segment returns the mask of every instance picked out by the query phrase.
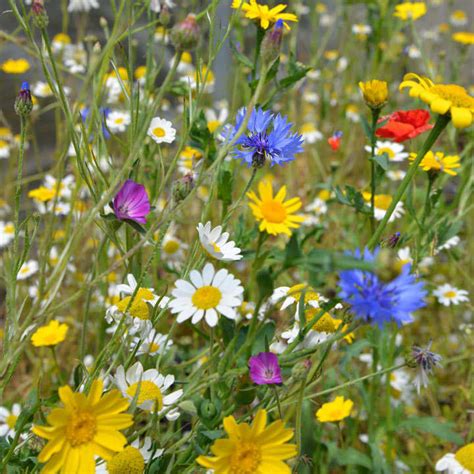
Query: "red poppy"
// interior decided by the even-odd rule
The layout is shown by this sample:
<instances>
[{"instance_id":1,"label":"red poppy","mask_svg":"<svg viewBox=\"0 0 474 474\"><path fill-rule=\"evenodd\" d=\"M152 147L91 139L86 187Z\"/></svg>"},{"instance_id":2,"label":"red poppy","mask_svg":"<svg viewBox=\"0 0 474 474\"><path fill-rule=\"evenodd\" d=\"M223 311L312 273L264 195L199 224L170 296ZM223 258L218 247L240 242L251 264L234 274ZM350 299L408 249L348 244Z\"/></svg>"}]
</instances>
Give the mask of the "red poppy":
<instances>
[{"instance_id":1,"label":"red poppy","mask_svg":"<svg viewBox=\"0 0 474 474\"><path fill-rule=\"evenodd\" d=\"M338 150L340 146L343 133L340 131L336 131L328 140L328 144L331 146L332 150L336 151Z\"/></svg>"},{"instance_id":2,"label":"red poppy","mask_svg":"<svg viewBox=\"0 0 474 474\"><path fill-rule=\"evenodd\" d=\"M422 133L431 129L434 125L427 123L430 119L430 114L428 111L421 109L414 109L416 110L399 111L395 112L389 116L382 117L381 121L388 120L383 126L377 129L376 134L379 137L392 139L396 142L401 142L415 137Z\"/></svg>"}]
</instances>

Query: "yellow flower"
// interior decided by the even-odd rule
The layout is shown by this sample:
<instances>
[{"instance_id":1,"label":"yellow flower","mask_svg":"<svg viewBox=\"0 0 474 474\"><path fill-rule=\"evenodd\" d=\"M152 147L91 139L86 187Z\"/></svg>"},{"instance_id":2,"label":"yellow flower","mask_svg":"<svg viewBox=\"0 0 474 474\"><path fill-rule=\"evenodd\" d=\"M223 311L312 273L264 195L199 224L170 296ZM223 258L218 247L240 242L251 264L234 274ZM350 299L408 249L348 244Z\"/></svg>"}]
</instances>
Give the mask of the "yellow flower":
<instances>
[{"instance_id":1,"label":"yellow flower","mask_svg":"<svg viewBox=\"0 0 474 474\"><path fill-rule=\"evenodd\" d=\"M452 39L457 42L466 45L470 45L474 44L474 33L468 32L457 32L452 35Z\"/></svg>"},{"instance_id":2,"label":"yellow flower","mask_svg":"<svg viewBox=\"0 0 474 474\"><path fill-rule=\"evenodd\" d=\"M134 74L135 79L139 80L144 78L146 75L146 66L140 66L136 68Z\"/></svg>"},{"instance_id":3,"label":"yellow flower","mask_svg":"<svg viewBox=\"0 0 474 474\"><path fill-rule=\"evenodd\" d=\"M333 334L337 331L341 324L343 324L343 320L335 318L326 312L313 325L311 329L316 332ZM319 312L321 308L310 308L306 312L306 321L311 321ZM353 332L352 332L345 335L344 338L350 345L353 341L355 336ZM342 334L348 329L348 325L344 325L341 329Z\"/></svg>"},{"instance_id":4,"label":"yellow flower","mask_svg":"<svg viewBox=\"0 0 474 474\"><path fill-rule=\"evenodd\" d=\"M0 67L5 73L10 74L22 74L29 70L30 66L29 62L25 59L21 58L22 59L9 59L4 62Z\"/></svg>"},{"instance_id":5,"label":"yellow flower","mask_svg":"<svg viewBox=\"0 0 474 474\"><path fill-rule=\"evenodd\" d=\"M427 11L426 4L423 2L405 2L400 4L396 5L394 14L393 15L403 20L407 20L409 19L416 20L420 18L425 15Z\"/></svg>"},{"instance_id":6,"label":"yellow flower","mask_svg":"<svg viewBox=\"0 0 474 474\"><path fill-rule=\"evenodd\" d=\"M353 406L353 401L349 399L345 400L343 396L338 396L331 402L323 404L321 408L319 408L315 414L318 421L323 422L330 422L339 421L344 419L349 416L352 410Z\"/></svg>"},{"instance_id":7,"label":"yellow flower","mask_svg":"<svg viewBox=\"0 0 474 474\"><path fill-rule=\"evenodd\" d=\"M129 402L123 398L118 390L112 390L103 396L103 382L95 379L87 396L83 393L74 393L69 386L60 387L57 394L65 407L53 409L46 419L51 426L33 426L32 430L34 434L49 440L38 456L39 461L46 464L41 472L45 474L52 474L60 471L85 474L93 474L95 470L95 455L109 461L115 452L122 451L127 441L124 435L118 431L132 426L132 415L121 413L129 408Z\"/></svg>"},{"instance_id":8,"label":"yellow flower","mask_svg":"<svg viewBox=\"0 0 474 474\"><path fill-rule=\"evenodd\" d=\"M404 79L400 86L400 90L406 88L410 88L409 95L412 97L419 98L424 102L430 105L431 110L435 113L442 114L450 114L453 124L457 128L465 128L470 126L474 119L474 98L470 96L464 88L458 85L452 84L435 84L428 78L412 73L404 75Z\"/></svg>"},{"instance_id":9,"label":"yellow flower","mask_svg":"<svg viewBox=\"0 0 474 474\"><path fill-rule=\"evenodd\" d=\"M292 198L287 201L284 201L286 194L286 186L283 186L273 198L272 184L267 181L261 181L258 186L259 198L253 191L246 193L251 201L249 204L255 218L260 222L259 229L262 232L266 232L273 235L284 234L291 236L291 228L298 228L304 220L303 216L293 215L302 205L302 203L299 197Z\"/></svg>"},{"instance_id":10,"label":"yellow flower","mask_svg":"<svg viewBox=\"0 0 474 474\"><path fill-rule=\"evenodd\" d=\"M61 342L65 340L68 329L68 324L60 324L57 320L53 320L48 324L40 327L35 331L31 337L31 342L35 347L54 346Z\"/></svg>"},{"instance_id":11,"label":"yellow flower","mask_svg":"<svg viewBox=\"0 0 474 474\"><path fill-rule=\"evenodd\" d=\"M265 474L269 473L290 474L292 470L284 461L292 458L297 455L297 449L295 444L286 444L293 436L293 430L285 428L284 424L280 419L267 426L267 411L262 409L257 412L252 425L245 423L238 424L233 416L225 417L223 423L228 438L216 440L211 448L214 457L206 456L199 456L196 461L202 466L214 470L214 474L222 474L232 472L243 474Z\"/></svg>"},{"instance_id":12,"label":"yellow flower","mask_svg":"<svg viewBox=\"0 0 474 474\"><path fill-rule=\"evenodd\" d=\"M270 25L275 23L279 20L283 20L284 24L287 29L290 29L286 22L289 21L297 22L298 18L295 14L287 13L280 13L288 6L284 4L279 4L271 9L266 5L259 4L254 0L250 0L250 2L243 2L240 0L233 0L232 7L234 9L241 9L245 13L245 17L254 20L259 20L261 28L268 29Z\"/></svg>"},{"instance_id":13,"label":"yellow flower","mask_svg":"<svg viewBox=\"0 0 474 474\"><path fill-rule=\"evenodd\" d=\"M383 107L387 101L388 97L388 87L387 82L378 80L371 80L366 82L359 82L359 87L363 95L365 101L369 107L377 109Z\"/></svg>"},{"instance_id":14,"label":"yellow flower","mask_svg":"<svg viewBox=\"0 0 474 474\"><path fill-rule=\"evenodd\" d=\"M55 197L56 193L54 189L51 189L43 186L39 186L41 187L29 191L28 196L29 197L39 202L46 202L51 200Z\"/></svg>"},{"instance_id":15,"label":"yellow flower","mask_svg":"<svg viewBox=\"0 0 474 474\"><path fill-rule=\"evenodd\" d=\"M128 296L119 301L116 306L120 312L125 313L128 307L128 313L134 318L138 318L142 320L147 320L150 316L150 312L148 302L150 302L154 299L154 295L149 289L145 288L139 288L132 302L130 303L132 296Z\"/></svg>"},{"instance_id":16,"label":"yellow flower","mask_svg":"<svg viewBox=\"0 0 474 474\"><path fill-rule=\"evenodd\" d=\"M456 176L457 172L453 170L461 167L460 161L460 157L456 155L445 156L444 153L440 152L433 153L433 151L428 151L423 158L419 165L424 171L428 171L432 170L437 171L441 171L452 176ZM416 157L416 153L411 153L409 159L412 161L414 161Z\"/></svg>"}]
</instances>

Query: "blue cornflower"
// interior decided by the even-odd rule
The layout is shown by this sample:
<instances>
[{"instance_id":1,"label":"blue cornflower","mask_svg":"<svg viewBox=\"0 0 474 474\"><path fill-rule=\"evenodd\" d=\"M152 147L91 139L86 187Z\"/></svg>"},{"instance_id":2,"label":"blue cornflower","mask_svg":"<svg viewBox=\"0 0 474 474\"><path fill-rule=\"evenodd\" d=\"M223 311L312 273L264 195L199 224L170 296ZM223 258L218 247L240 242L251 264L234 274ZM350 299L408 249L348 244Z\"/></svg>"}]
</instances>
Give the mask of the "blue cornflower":
<instances>
[{"instance_id":1,"label":"blue cornflower","mask_svg":"<svg viewBox=\"0 0 474 474\"><path fill-rule=\"evenodd\" d=\"M341 271L339 275L341 291L338 296L351 306L353 312L357 318L362 319L369 323L375 323L382 327L386 322L395 321L399 326L413 321L412 313L426 305L424 298L427 293L422 282L417 282L411 271L411 264L405 264L397 277L388 282L383 281L374 273L357 269ZM374 261L380 249L375 250L373 254L366 248L362 257L358 248L353 254L356 258L368 261Z\"/></svg>"},{"instance_id":2,"label":"blue cornflower","mask_svg":"<svg viewBox=\"0 0 474 474\"><path fill-rule=\"evenodd\" d=\"M110 108L106 107L99 107L99 112L102 117L102 131L105 139L108 140L111 136L105 124L106 122L107 116L108 116L110 112ZM84 123L85 123L91 112L89 107L83 107L80 111L81 118ZM93 135L91 135L90 139L92 142L93 136Z\"/></svg>"},{"instance_id":3,"label":"blue cornflower","mask_svg":"<svg viewBox=\"0 0 474 474\"><path fill-rule=\"evenodd\" d=\"M292 161L295 159L294 155L302 151L303 137L296 133L291 133L291 129L293 124L279 114L275 115L269 111L265 111L260 108L257 108L252 111L247 127L247 133L239 137L235 143L236 147L233 153L236 159L240 159L249 166L259 167L263 166L267 158L270 160L271 167L276 164L281 165L286 162ZM241 108L237 114L235 127L228 128L226 132L226 139L231 140L239 129L246 114L246 108Z\"/></svg>"}]
</instances>

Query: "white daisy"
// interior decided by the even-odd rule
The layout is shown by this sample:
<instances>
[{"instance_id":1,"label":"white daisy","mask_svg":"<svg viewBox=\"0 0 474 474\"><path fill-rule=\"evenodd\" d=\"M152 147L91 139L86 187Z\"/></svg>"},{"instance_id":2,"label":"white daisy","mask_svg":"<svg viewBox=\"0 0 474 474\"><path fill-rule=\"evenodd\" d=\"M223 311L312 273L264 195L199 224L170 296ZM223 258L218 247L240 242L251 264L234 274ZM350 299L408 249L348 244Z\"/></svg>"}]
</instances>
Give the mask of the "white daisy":
<instances>
[{"instance_id":1,"label":"white daisy","mask_svg":"<svg viewBox=\"0 0 474 474\"><path fill-rule=\"evenodd\" d=\"M170 228L164 236L161 249L163 258L170 267L179 267L179 264L184 260L185 254L185 250L188 249L188 245L179 239L176 235L174 226L171 226Z\"/></svg>"},{"instance_id":2,"label":"white daisy","mask_svg":"<svg viewBox=\"0 0 474 474\"><path fill-rule=\"evenodd\" d=\"M313 144L323 139L323 134L318 130L312 122L304 122L300 129L300 132L305 142L309 144Z\"/></svg>"},{"instance_id":3,"label":"white daisy","mask_svg":"<svg viewBox=\"0 0 474 474\"><path fill-rule=\"evenodd\" d=\"M354 104L350 104L346 107L345 112L345 117L349 120L354 123L358 123L360 120L360 112L358 106Z\"/></svg>"},{"instance_id":4,"label":"white daisy","mask_svg":"<svg viewBox=\"0 0 474 474\"><path fill-rule=\"evenodd\" d=\"M230 319L236 319L237 307L241 305L243 289L240 281L223 268L216 272L212 264L207 263L201 272L193 269L190 273L190 282L181 279L176 282L175 287L172 294L174 298L169 304L172 313L177 314L177 322L181 323L190 318L192 323L196 324L204 317L207 324L212 327L216 326L218 321L218 313Z\"/></svg>"},{"instance_id":5,"label":"white daisy","mask_svg":"<svg viewBox=\"0 0 474 474\"><path fill-rule=\"evenodd\" d=\"M0 139L0 159L5 159L9 158L10 154L10 146L8 142L4 140Z\"/></svg>"},{"instance_id":6,"label":"white daisy","mask_svg":"<svg viewBox=\"0 0 474 474\"><path fill-rule=\"evenodd\" d=\"M305 207L306 211L315 213L317 215L322 215L326 214L328 209L327 206L326 201L318 197Z\"/></svg>"},{"instance_id":7,"label":"white daisy","mask_svg":"<svg viewBox=\"0 0 474 474\"><path fill-rule=\"evenodd\" d=\"M405 160L409 155L409 153L405 152L402 144L389 141L377 141L375 148L375 155L387 154L389 161L396 162L400 162ZM371 146L365 146L365 150L370 153L371 151Z\"/></svg>"},{"instance_id":8,"label":"white daisy","mask_svg":"<svg viewBox=\"0 0 474 474\"><path fill-rule=\"evenodd\" d=\"M404 50L408 57L412 59L417 59L421 57L421 52L419 48L417 46L413 45L409 45Z\"/></svg>"},{"instance_id":9,"label":"white daisy","mask_svg":"<svg viewBox=\"0 0 474 474\"><path fill-rule=\"evenodd\" d=\"M75 180L73 175L68 175L63 178L58 185L58 180L49 174L47 174L44 179L44 186L49 189L57 191L60 198L67 199L71 197L75 184Z\"/></svg>"},{"instance_id":10,"label":"white daisy","mask_svg":"<svg viewBox=\"0 0 474 474\"><path fill-rule=\"evenodd\" d=\"M467 25L468 23L468 17L466 13L462 10L456 10L451 13L450 18L450 23L454 26L458 27Z\"/></svg>"},{"instance_id":11,"label":"white daisy","mask_svg":"<svg viewBox=\"0 0 474 474\"><path fill-rule=\"evenodd\" d=\"M433 295L437 298L439 303L445 306L456 305L460 304L460 303L469 301L468 294L466 290L459 289L449 284L444 284L436 288L437 289L433 291Z\"/></svg>"},{"instance_id":12,"label":"white daisy","mask_svg":"<svg viewBox=\"0 0 474 474\"><path fill-rule=\"evenodd\" d=\"M458 245L459 244L461 240L459 236L455 235L444 242L442 245L438 246L435 253L437 253L442 250L447 250Z\"/></svg>"},{"instance_id":13,"label":"white daisy","mask_svg":"<svg viewBox=\"0 0 474 474\"><path fill-rule=\"evenodd\" d=\"M362 24L356 24L352 25L352 33L361 36L365 36L369 35L372 31L372 29L370 25Z\"/></svg>"},{"instance_id":14,"label":"white daisy","mask_svg":"<svg viewBox=\"0 0 474 474\"><path fill-rule=\"evenodd\" d=\"M111 133L120 133L124 132L131 121L130 113L123 111L111 111L108 115L106 119L106 124Z\"/></svg>"},{"instance_id":15,"label":"white daisy","mask_svg":"<svg viewBox=\"0 0 474 474\"><path fill-rule=\"evenodd\" d=\"M7 437L14 438L16 434L15 427L18 417L21 412L21 408L19 404L14 403L11 410L4 407L0 407L0 437Z\"/></svg>"},{"instance_id":16,"label":"white daisy","mask_svg":"<svg viewBox=\"0 0 474 474\"><path fill-rule=\"evenodd\" d=\"M474 443L469 443L461 448L455 453L447 453L437 462L435 467L436 471L451 474L472 474L474 471Z\"/></svg>"},{"instance_id":17,"label":"white daisy","mask_svg":"<svg viewBox=\"0 0 474 474\"><path fill-rule=\"evenodd\" d=\"M216 102L215 109L206 108L205 115L207 123L207 126L210 132L213 133L223 125L227 119L229 114L228 105L226 100Z\"/></svg>"},{"instance_id":18,"label":"white daisy","mask_svg":"<svg viewBox=\"0 0 474 474\"><path fill-rule=\"evenodd\" d=\"M210 221L204 225L201 223L198 224L197 229L199 235L199 239L203 248L210 256L222 261L233 261L242 259L241 249L237 247L234 241L228 241L229 233L227 232L222 233L222 226L218 226L213 229Z\"/></svg>"},{"instance_id":19,"label":"white daisy","mask_svg":"<svg viewBox=\"0 0 474 474\"><path fill-rule=\"evenodd\" d=\"M6 247L9 243L13 241L15 232L14 225L12 222L8 222L0 221L0 248Z\"/></svg>"},{"instance_id":20,"label":"white daisy","mask_svg":"<svg viewBox=\"0 0 474 474\"><path fill-rule=\"evenodd\" d=\"M150 10L156 13L160 13L162 6L166 6L170 9L174 7L175 5L173 1L171 0L150 0Z\"/></svg>"},{"instance_id":21,"label":"white daisy","mask_svg":"<svg viewBox=\"0 0 474 474\"><path fill-rule=\"evenodd\" d=\"M169 37L167 29L162 26L158 26L155 30L154 36L154 40L159 43L166 44L170 43L169 42Z\"/></svg>"},{"instance_id":22,"label":"white daisy","mask_svg":"<svg viewBox=\"0 0 474 474\"><path fill-rule=\"evenodd\" d=\"M49 84L43 81L39 81L35 83L34 83L31 88L31 92L33 96L41 98L45 98L53 96L53 92Z\"/></svg>"},{"instance_id":23,"label":"white daisy","mask_svg":"<svg viewBox=\"0 0 474 474\"><path fill-rule=\"evenodd\" d=\"M393 197L387 194L376 194L374 200L374 216L376 220L382 220L385 215L387 210L391 204ZM399 200L388 222L392 222L403 215L405 211L403 206L403 202ZM368 206L372 205L371 204L371 194L367 192L362 192L363 196Z\"/></svg>"},{"instance_id":24,"label":"white daisy","mask_svg":"<svg viewBox=\"0 0 474 474\"><path fill-rule=\"evenodd\" d=\"M172 375L162 375L155 369L144 370L141 362L137 362L125 372L123 365L118 367L114 379L117 386L125 397L132 401L136 397L136 406L147 411L156 411L160 414L166 411L166 418L170 421L176 420L180 416L178 408L171 408L183 394L183 390L180 389L165 395L165 393L174 382L176 378Z\"/></svg>"},{"instance_id":25,"label":"white daisy","mask_svg":"<svg viewBox=\"0 0 474 474\"><path fill-rule=\"evenodd\" d=\"M388 178L392 181L400 181L405 177L406 173L405 171L401 170L390 170L386 172Z\"/></svg>"},{"instance_id":26,"label":"white daisy","mask_svg":"<svg viewBox=\"0 0 474 474\"><path fill-rule=\"evenodd\" d=\"M17 276L17 280L24 280L30 277L36 273L38 271L39 267L38 262L34 260L30 260L25 262L24 262L20 268L18 273Z\"/></svg>"},{"instance_id":27,"label":"white daisy","mask_svg":"<svg viewBox=\"0 0 474 474\"><path fill-rule=\"evenodd\" d=\"M171 122L165 119L158 117L152 119L147 134L158 144L165 143L171 143L175 140L176 134L176 129L174 129Z\"/></svg>"},{"instance_id":28,"label":"white daisy","mask_svg":"<svg viewBox=\"0 0 474 474\"><path fill-rule=\"evenodd\" d=\"M303 290L305 290L304 300L306 305L308 305L314 308L319 308L321 303L327 302L327 299L322 296L304 283L302 284L298 284L291 287L283 286L275 289L270 299L273 304L276 304L283 300L280 310L282 311L295 303L298 305Z\"/></svg>"},{"instance_id":29,"label":"white daisy","mask_svg":"<svg viewBox=\"0 0 474 474\"><path fill-rule=\"evenodd\" d=\"M68 10L70 12L86 12L90 11L91 8L97 9L99 8L99 4L98 0L71 0L69 1Z\"/></svg>"},{"instance_id":30,"label":"white daisy","mask_svg":"<svg viewBox=\"0 0 474 474\"><path fill-rule=\"evenodd\" d=\"M119 472L137 472L137 466L145 466L162 455L164 451L163 449L157 449L152 447L153 443L151 437L145 437L142 441L138 438L129 445L125 446L123 450L113 455L107 462L103 462L96 466L95 474L109 474Z\"/></svg>"},{"instance_id":31,"label":"white daisy","mask_svg":"<svg viewBox=\"0 0 474 474\"><path fill-rule=\"evenodd\" d=\"M134 338L131 344L131 350L138 346L136 356L145 354L153 356L158 354L162 354L168 351L171 346L173 345L173 341L166 335L156 332L154 328L149 333L145 334L141 337L134 337Z\"/></svg>"}]
</instances>

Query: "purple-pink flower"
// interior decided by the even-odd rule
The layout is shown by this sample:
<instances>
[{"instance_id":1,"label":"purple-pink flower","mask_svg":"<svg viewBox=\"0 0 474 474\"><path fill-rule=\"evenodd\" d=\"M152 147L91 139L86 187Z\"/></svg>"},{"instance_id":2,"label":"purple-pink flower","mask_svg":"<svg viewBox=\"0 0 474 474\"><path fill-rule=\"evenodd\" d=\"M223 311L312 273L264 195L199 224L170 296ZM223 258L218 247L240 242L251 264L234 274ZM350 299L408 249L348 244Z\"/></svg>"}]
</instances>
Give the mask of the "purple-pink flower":
<instances>
[{"instance_id":1,"label":"purple-pink flower","mask_svg":"<svg viewBox=\"0 0 474 474\"><path fill-rule=\"evenodd\" d=\"M249 361L250 377L253 382L259 385L272 384L282 384L281 370L278 363L278 357L274 354L270 352L262 352L257 355L250 357Z\"/></svg>"},{"instance_id":2,"label":"purple-pink flower","mask_svg":"<svg viewBox=\"0 0 474 474\"><path fill-rule=\"evenodd\" d=\"M146 224L146 215L149 214L151 208L148 196L144 186L137 183L131 180L126 180L125 182L118 192L113 201L113 209L116 217L120 220L131 220L141 224Z\"/></svg>"}]
</instances>

